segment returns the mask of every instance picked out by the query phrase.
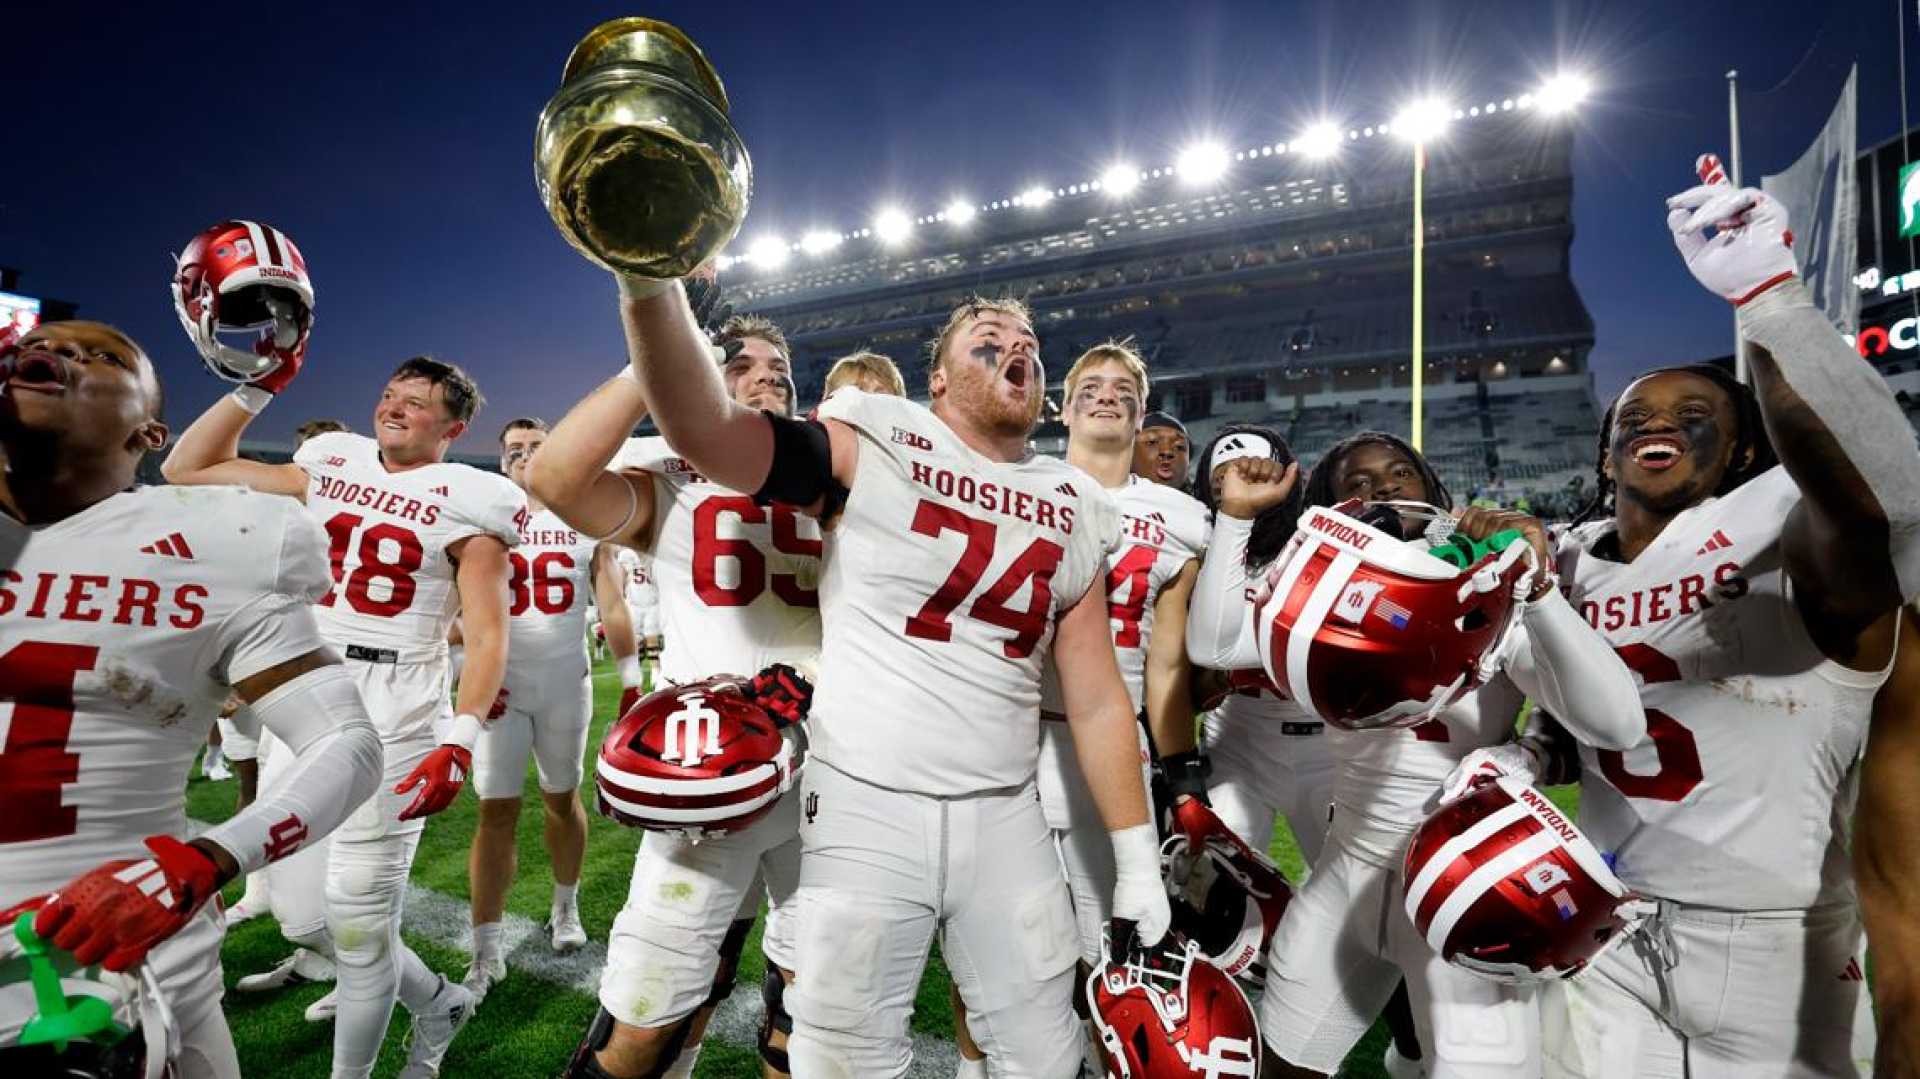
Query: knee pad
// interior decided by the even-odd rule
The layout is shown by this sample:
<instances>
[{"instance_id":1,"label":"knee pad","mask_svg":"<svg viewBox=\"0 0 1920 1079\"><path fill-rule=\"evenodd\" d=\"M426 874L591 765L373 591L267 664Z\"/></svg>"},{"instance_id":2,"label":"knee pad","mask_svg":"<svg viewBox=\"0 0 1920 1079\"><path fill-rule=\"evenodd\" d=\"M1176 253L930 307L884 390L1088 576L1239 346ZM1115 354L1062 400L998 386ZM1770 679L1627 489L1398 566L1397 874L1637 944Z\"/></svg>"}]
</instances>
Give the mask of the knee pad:
<instances>
[{"instance_id":1,"label":"knee pad","mask_svg":"<svg viewBox=\"0 0 1920 1079\"><path fill-rule=\"evenodd\" d=\"M578 1045L561 1079L624 1079L608 1072L597 1063L596 1053L607 1045L613 1035L616 1019L602 1006ZM679 1023L672 1036L662 1047L656 1066L635 1079L661 1079L668 1075L684 1047L691 1019Z\"/></svg>"},{"instance_id":2,"label":"knee pad","mask_svg":"<svg viewBox=\"0 0 1920 1079\"><path fill-rule=\"evenodd\" d=\"M702 1004L706 1007L714 1007L727 998L733 990L739 961L744 949L745 940L753 925L753 919L736 919L730 926L721 943L719 961L710 995Z\"/></svg>"},{"instance_id":3,"label":"knee pad","mask_svg":"<svg viewBox=\"0 0 1920 1079\"><path fill-rule=\"evenodd\" d=\"M783 1074L791 1074L789 1055L785 1047L772 1045L772 1036L776 1031L790 1037L793 1029L792 1016L785 1010L784 997L786 982L781 970L774 964L768 963L763 974L762 990L763 1015L758 1034L759 1053L766 1065Z\"/></svg>"}]
</instances>

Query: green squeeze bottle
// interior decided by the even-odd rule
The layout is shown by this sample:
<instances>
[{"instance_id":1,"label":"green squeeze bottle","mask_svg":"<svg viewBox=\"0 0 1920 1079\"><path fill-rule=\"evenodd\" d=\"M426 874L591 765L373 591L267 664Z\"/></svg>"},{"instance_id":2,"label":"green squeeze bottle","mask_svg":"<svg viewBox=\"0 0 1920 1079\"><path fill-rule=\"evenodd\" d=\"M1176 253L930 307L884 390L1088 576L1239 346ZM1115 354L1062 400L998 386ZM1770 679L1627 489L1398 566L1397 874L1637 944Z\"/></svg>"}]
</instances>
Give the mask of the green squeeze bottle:
<instances>
[{"instance_id":1,"label":"green squeeze bottle","mask_svg":"<svg viewBox=\"0 0 1920 1079\"><path fill-rule=\"evenodd\" d=\"M1484 539L1475 540L1457 531L1447 539L1430 547L1428 553L1463 571L1474 565L1487 556L1500 552L1513 543L1525 541L1524 533L1516 528L1499 531Z\"/></svg>"}]
</instances>

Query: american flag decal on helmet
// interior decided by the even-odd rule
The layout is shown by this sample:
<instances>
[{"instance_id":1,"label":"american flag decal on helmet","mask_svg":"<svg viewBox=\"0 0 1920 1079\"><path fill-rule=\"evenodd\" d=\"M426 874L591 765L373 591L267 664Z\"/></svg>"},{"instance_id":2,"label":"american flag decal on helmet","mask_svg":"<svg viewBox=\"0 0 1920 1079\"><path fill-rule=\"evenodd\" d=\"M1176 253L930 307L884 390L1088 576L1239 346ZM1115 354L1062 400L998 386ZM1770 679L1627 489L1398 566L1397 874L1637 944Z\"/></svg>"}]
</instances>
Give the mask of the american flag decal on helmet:
<instances>
[{"instance_id":1,"label":"american flag decal on helmet","mask_svg":"<svg viewBox=\"0 0 1920 1079\"><path fill-rule=\"evenodd\" d=\"M1373 613L1399 630L1405 630L1410 623L1411 613L1408 609L1382 596L1374 605Z\"/></svg>"}]
</instances>

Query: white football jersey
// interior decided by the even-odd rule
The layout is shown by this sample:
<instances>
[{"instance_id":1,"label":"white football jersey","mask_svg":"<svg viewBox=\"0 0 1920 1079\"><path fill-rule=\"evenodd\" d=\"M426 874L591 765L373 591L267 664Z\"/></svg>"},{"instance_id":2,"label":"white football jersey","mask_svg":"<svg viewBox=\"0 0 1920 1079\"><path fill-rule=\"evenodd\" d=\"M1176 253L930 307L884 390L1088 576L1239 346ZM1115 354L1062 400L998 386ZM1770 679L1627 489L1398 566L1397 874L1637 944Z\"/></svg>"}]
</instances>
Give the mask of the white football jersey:
<instances>
[{"instance_id":1,"label":"white football jersey","mask_svg":"<svg viewBox=\"0 0 1920 1079\"><path fill-rule=\"evenodd\" d=\"M1126 484L1106 491L1123 515L1121 542L1106 558L1106 585L1110 624L1117 659L1136 713L1143 707L1147 646L1153 631L1156 604L1164 587L1192 560L1199 558L1206 547L1209 525L1205 506L1185 493L1130 475ZM1053 663L1049 660L1045 667L1041 708L1054 713L1065 712Z\"/></svg>"},{"instance_id":2,"label":"white football jersey","mask_svg":"<svg viewBox=\"0 0 1920 1079\"><path fill-rule=\"evenodd\" d=\"M447 548L475 535L494 535L510 548L518 544L526 514L524 493L504 477L458 463L437 463L393 473L381 463L377 442L366 436L334 431L307 440L293 458L309 475L306 506L327 533L334 586L320 602L319 622L329 642L342 649L355 646L395 652L401 662L435 661L445 656L447 632L460 607L453 562Z\"/></svg>"},{"instance_id":3,"label":"white football jersey","mask_svg":"<svg viewBox=\"0 0 1920 1079\"><path fill-rule=\"evenodd\" d=\"M1640 678L1648 737L1624 753L1581 748L1583 774L1580 825L1602 849L1614 852L1621 879L1643 894L1689 903L1743 910L1805 908L1848 888L1847 829L1873 698L1886 672L1857 672L1827 660L1808 635L1792 597L1779 543L1782 522L1801 497L1784 468L1775 468L1729 493L1685 510L1629 565L1597 557L1591 547L1614 528L1611 520L1589 523L1561 538L1558 564L1570 600Z\"/></svg>"},{"instance_id":4,"label":"white football jersey","mask_svg":"<svg viewBox=\"0 0 1920 1079\"><path fill-rule=\"evenodd\" d=\"M707 481L658 436L629 440L615 466L647 471L654 485L654 512L649 545L665 638L660 663L663 676L673 682L691 682L722 674L751 675L776 661L811 667L820 649L819 577L822 546L819 523L789 506L757 506L750 497Z\"/></svg>"},{"instance_id":5,"label":"white football jersey","mask_svg":"<svg viewBox=\"0 0 1920 1079\"><path fill-rule=\"evenodd\" d=\"M586 615L593 598L592 558L598 543L565 523L549 509L532 512L519 532L519 546L510 552L508 682L539 678L562 663L575 675L586 666Z\"/></svg>"},{"instance_id":6,"label":"white football jersey","mask_svg":"<svg viewBox=\"0 0 1920 1079\"><path fill-rule=\"evenodd\" d=\"M329 589L325 536L294 500L230 487L163 486L121 492L61 522L30 530L27 546L13 569L0 569L0 910L57 887L107 859L146 857L142 839L155 833L186 836L185 781L232 683L323 647L310 606Z\"/></svg>"},{"instance_id":7,"label":"white football jersey","mask_svg":"<svg viewBox=\"0 0 1920 1079\"><path fill-rule=\"evenodd\" d=\"M819 416L848 424L861 436L857 475L841 517L827 537L823 663L810 726L812 753L841 771L882 787L937 796L957 796L1024 784L1036 774L1041 673L1059 617L1102 577L1121 529L1120 509L1090 476L1062 461L1033 453L1018 463L997 463L971 450L926 408L906 399L847 388L820 407Z\"/></svg>"},{"instance_id":8,"label":"white football jersey","mask_svg":"<svg viewBox=\"0 0 1920 1079\"><path fill-rule=\"evenodd\" d=\"M637 612L657 608L660 600L651 557L622 546L617 555L626 574L624 593L629 606Z\"/></svg>"}]
</instances>

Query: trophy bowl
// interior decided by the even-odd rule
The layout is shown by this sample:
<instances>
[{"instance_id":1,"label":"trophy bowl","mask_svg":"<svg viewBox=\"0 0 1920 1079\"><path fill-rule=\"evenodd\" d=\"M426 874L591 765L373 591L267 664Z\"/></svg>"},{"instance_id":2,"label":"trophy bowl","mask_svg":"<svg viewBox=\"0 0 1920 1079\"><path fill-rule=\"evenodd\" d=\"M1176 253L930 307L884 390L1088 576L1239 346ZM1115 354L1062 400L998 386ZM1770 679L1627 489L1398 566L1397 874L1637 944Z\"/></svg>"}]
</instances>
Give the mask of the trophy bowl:
<instances>
[{"instance_id":1,"label":"trophy bowl","mask_svg":"<svg viewBox=\"0 0 1920 1079\"><path fill-rule=\"evenodd\" d=\"M567 241L594 262L614 272L659 280L683 277L715 255L735 236L746 214L751 191L751 165L747 150L728 118L728 99L716 71L696 45L679 29L658 20L628 17L609 21L591 30L569 55L561 85L542 110L536 130L536 185L553 221Z\"/></svg>"}]
</instances>

